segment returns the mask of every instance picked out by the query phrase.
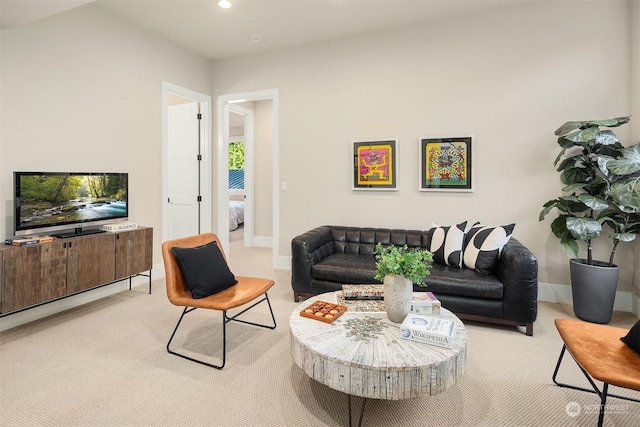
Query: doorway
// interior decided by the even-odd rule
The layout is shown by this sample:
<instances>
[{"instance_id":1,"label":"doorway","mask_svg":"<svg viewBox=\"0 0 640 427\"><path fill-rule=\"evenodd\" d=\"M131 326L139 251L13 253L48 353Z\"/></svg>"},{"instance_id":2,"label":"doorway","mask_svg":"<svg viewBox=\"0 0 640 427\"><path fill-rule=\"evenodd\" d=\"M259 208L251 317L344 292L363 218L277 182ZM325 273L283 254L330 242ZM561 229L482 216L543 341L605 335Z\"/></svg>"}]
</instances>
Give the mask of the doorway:
<instances>
[{"instance_id":1,"label":"doorway","mask_svg":"<svg viewBox=\"0 0 640 427\"><path fill-rule=\"evenodd\" d=\"M255 155L254 144L254 111L234 103L229 104L227 115L229 126L229 136L226 143L241 142L244 144L244 185L241 193L244 204L243 215L243 245L249 247L254 246L254 220L255 190L254 179L255 175L254 162ZM230 200L234 198L230 191Z\"/></svg>"},{"instance_id":2,"label":"doorway","mask_svg":"<svg viewBox=\"0 0 640 427\"><path fill-rule=\"evenodd\" d=\"M226 95L217 98L217 125L218 153L218 211L218 235L224 247L229 247L229 213L228 209L229 191L228 159L229 121L230 110L233 104L252 101L271 101L272 112L271 117L271 138L272 144L271 149L272 159L270 167L271 172L272 216L270 247L272 248L273 258L272 262L274 267L278 264L279 240L279 195L278 191L279 173L279 163L278 148L279 144L278 109L278 89ZM255 223L255 215L254 211L252 224ZM245 235L249 233L245 230Z\"/></svg>"},{"instance_id":3,"label":"doorway","mask_svg":"<svg viewBox=\"0 0 640 427\"><path fill-rule=\"evenodd\" d=\"M162 229L163 241L195 234L211 231L211 155L211 97L164 81L162 86L163 112L163 185Z\"/></svg>"}]
</instances>

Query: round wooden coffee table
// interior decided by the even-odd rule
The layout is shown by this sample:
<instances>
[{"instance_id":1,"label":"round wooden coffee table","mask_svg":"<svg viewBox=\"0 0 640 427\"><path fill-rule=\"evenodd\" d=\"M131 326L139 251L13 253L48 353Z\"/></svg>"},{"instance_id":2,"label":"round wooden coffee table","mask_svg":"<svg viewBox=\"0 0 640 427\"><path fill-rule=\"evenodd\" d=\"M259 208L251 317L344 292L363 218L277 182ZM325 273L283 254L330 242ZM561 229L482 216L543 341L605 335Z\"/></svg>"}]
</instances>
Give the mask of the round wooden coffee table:
<instances>
[{"instance_id":1,"label":"round wooden coffee table","mask_svg":"<svg viewBox=\"0 0 640 427\"><path fill-rule=\"evenodd\" d=\"M331 324L300 316L301 311L317 300L335 303L338 295L334 292L319 295L304 301L292 312L290 319L292 359L308 376L329 387L349 395L349 417L351 425L350 396L391 400L409 399L432 395L445 391L457 382L464 373L466 362L466 350L467 332L462 322L454 314L443 308L440 316L456 321L456 335L452 349L435 346L402 338L400 334L400 325L389 321L384 312L361 312L347 311ZM363 404L360 422L362 421Z\"/></svg>"}]
</instances>

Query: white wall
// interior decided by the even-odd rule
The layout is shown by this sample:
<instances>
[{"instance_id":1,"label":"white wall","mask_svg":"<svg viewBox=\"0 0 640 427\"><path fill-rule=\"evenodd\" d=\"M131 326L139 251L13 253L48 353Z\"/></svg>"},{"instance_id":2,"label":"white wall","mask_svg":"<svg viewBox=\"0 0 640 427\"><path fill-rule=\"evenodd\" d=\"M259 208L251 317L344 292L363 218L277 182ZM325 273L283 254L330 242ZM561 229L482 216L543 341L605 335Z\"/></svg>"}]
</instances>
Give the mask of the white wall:
<instances>
[{"instance_id":1,"label":"white wall","mask_svg":"<svg viewBox=\"0 0 640 427\"><path fill-rule=\"evenodd\" d=\"M578 9L573 2L541 2L412 28L211 64L89 4L19 29L3 30L0 35L0 234L12 234L12 170L76 170L80 161L83 170L122 170L130 173L132 220L155 228L154 264L160 264L162 80L213 96L279 88L280 146L280 176L288 185L288 191L280 194L280 245L276 250L283 258L290 255L290 238L317 225L329 223L425 229L434 221L443 224L469 219L497 224L516 222L515 235L539 256L541 283L568 285L567 258L545 224L537 221L540 205L557 194L561 186L552 165L557 152L553 131L564 121L634 114L631 124L616 131L623 141L640 139L638 31L640 24L638 2L582 2ZM472 193L422 193L417 191L417 140L421 136L464 132L476 134L476 191ZM354 139L398 137L400 142L400 192L351 192L350 142ZM622 267L619 290L640 292L640 244L622 246L616 259Z\"/></svg>"},{"instance_id":2,"label":"white wall","mask_svg":"<svg viewBox=\"0 0 640 427\"><path fill-rule=\"evenodd\" d=\"M468 219L493 224L516 223L515 235L540 258L540 282L568 285L568 259L549 230L550 221L537 222L542 204L558 194L561 184L552 164L558 152L554 130L566 121L620 116L631 114L630 85L631 78L629 2L583 2L578 9L573 2L540 2L386 33L326 43L274 53L215 62L213 66L214 96L273 88L280 89L280 180L288 182L288 192L280 194L280 256L290 256L290 238L320 224L334 224L427 229L433 221L444 225ZM420 136L471 133L476 137L476 191L472 193L441 193L417 192L417 141ZM351 190L351 140L398 137L400 143L399 192L355 192ZM635 259L631 244L620 248L616 260L622 267L619 290L631 291ZM629 126L616 131L623 141L629 140ZM596 254L605 257L601 247Z\"/></svg>"},{"instance_id":3,"label":"white wall","mask_svg":"<svg viewBox=\"0 0 640 427\"><path fill-rule=\"evenodd\" d=\"M12 171L18 170L65 171L120 171L129 173L130 197L130 219L139 224L154 227L154 264L160 263L162 195L162 84L163 80L206 94L211 92L210 61L168 43L92 5L87 5L20 28L1 30L1 83L0 183L0 236L12 235Z\"/></svg>"}]
</instances>

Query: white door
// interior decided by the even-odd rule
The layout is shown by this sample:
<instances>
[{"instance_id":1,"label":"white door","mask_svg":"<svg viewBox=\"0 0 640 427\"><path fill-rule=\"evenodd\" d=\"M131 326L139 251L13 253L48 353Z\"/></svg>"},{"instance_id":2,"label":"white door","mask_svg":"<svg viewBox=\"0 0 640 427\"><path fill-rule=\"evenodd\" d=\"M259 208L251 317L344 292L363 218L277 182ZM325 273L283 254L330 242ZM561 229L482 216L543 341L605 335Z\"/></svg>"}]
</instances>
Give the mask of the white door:
<instances>
[{"instance_id":1,"label":"white door","mask_svg":"<svg viewBox=\"0 0 640 427\"><path fill-rule=\"evenodd\" d=\"M183 104L168 106L168 195L167 199L168 229L168 240L200 233L200 166L201 162L200 145L200 114L198 101Z\"/></svg>"}]
</instances>

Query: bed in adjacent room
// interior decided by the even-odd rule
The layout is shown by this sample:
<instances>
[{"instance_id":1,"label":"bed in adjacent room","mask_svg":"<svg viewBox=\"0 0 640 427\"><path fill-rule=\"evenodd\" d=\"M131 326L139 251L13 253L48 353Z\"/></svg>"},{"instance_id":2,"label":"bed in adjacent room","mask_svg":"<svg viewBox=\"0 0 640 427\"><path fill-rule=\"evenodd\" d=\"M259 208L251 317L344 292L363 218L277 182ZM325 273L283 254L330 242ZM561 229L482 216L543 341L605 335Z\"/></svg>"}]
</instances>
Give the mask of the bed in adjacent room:
<instances>
[{"instance_id":1,"label":"bed in adjacent room","mask_svg":"<svg viewBox=\"0 0 640 427\"><path fill-rule=\"evenodd\" d=\"M240 224L244 224L244 220L245 202L241 201L229 200L229 231L232 231L238 228Z\"/></svg>"}]
</instances>

